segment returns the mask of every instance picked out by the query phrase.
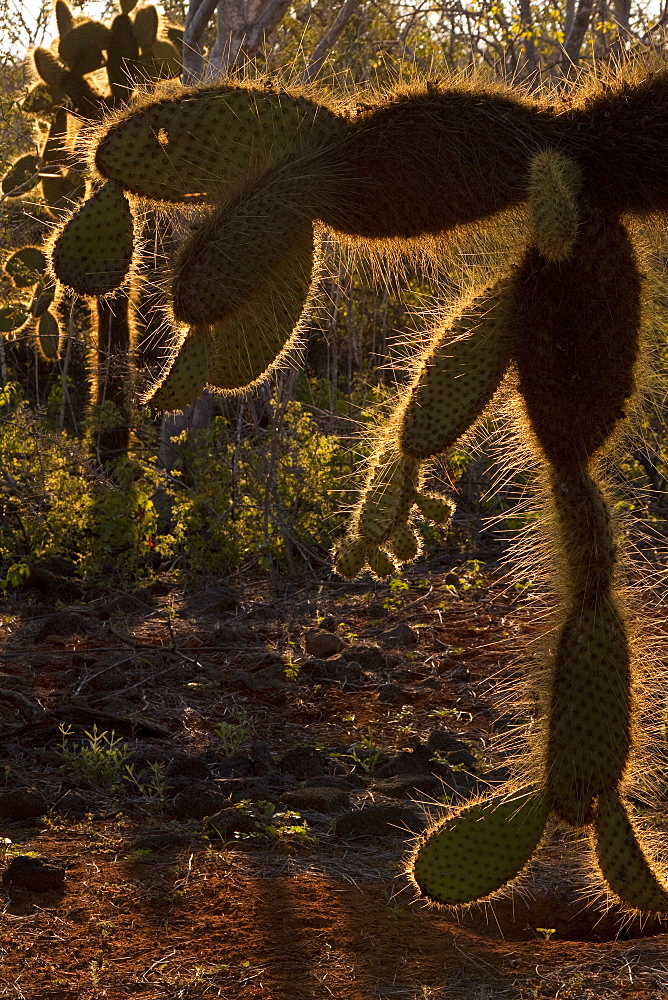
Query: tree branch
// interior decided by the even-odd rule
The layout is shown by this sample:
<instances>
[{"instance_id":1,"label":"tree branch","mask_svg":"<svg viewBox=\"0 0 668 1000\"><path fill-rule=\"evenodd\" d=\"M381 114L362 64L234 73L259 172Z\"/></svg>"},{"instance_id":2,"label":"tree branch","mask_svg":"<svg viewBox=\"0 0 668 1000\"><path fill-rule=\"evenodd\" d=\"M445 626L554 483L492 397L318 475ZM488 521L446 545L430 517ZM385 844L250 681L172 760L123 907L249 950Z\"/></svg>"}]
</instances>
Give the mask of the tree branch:
<instances>
[{"instance_id":1,"label":"tree branch","mask_svg":"<svg viewBox=\"0 0 668 1000\"><path fill-rule=\"evenodd\" d=\"M330 27L318 43L301 78L301 83L308 83L317 75L325 59L328 52L335 44L360 4L362 0L345 0Z\"/></svg>"}]
</instances>

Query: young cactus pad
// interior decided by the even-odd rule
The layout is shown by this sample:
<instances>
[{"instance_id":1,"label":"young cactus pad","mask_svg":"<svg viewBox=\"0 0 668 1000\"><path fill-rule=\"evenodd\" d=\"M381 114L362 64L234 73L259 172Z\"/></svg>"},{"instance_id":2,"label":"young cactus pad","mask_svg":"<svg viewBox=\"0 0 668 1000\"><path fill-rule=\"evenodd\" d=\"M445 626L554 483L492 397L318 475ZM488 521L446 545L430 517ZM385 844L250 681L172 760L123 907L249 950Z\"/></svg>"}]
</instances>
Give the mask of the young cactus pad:
<instances>
[{"instance_id":1,"label":"young cactus pad","mask_svg":"<svg viewBox=\"0 0 668 1000\"><path fill-rule=\"evenodd\" d=\"M512 794L498 796L463 809L428 834L417 849L413 862L412 875L422 893L434 902L454 906L484 900L515 879L526 866L543 835L549 812L549 804L543 791L534 787L528 787Z\"/></svg>"},{"instance_id":2,"label":"young cactus pad","mask_svg":"<svg viewBox=\"0 0 668 1000\"><path fill-rule=\"evenodd\" d=\"M209 378L214 356L215 346L210 330L205 327L187 331L161 380L146 395L144 399L145 404L164 410L177 410L182 409L202 392Z\"/></svg>"},{"instance_id":3,"label":"young cactus pad","mask_svg":"<svg viewBox=\"0 0 668 1000\"><path fill-rule=\"evenodd\" d=\"M53 247L52 264L55 276L66 285L82 295L99 296L118 288L124 282L132 262L134 238L132 212L122 189L116 182L108 182L69 219L58 236Z\"/></svg>"},{"instance_id":4,"label":"young cactus pad","mask_svg":"<svg viewBox=\"0 0 668 1000\"><path fill-rule=\"evenodd\" d=\"M594 830L594 841L596 857L602 874L608 886L621 902L632 909L647 913L668 913L668 888L662 884L652 870L639 842L635 831L617 789L611 789L598 798Z\"/></svg>"},{"instance_id":5,"label":"young cactus pad","mask_svg":"<svg viewBox=\"0 0 668 1000\"><path fill-rule=\"evenodd\" d=\"M400 417L400 445L404 455L417 459L425 459L447 451L476 420L500 384L511 358L511 339L507 315L507 284L502 282L497 286L478 294L466 306L460 315L444 330L437 330L431 346L422 358L419 373Z\"/></svg>"}]
</instances>

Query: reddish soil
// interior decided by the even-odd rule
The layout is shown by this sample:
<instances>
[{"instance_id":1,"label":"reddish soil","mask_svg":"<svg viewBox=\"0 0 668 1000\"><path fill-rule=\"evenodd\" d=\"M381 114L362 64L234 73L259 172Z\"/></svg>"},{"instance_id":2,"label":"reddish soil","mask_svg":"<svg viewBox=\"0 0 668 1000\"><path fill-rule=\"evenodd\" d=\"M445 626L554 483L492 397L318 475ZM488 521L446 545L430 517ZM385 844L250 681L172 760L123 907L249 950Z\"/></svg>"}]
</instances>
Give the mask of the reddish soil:
<instances>
[{"instance_id":1,"label":"reddish soil","mask_svg":"<svg viewBox=\"0 0 668 1000\"><path fill-rule=\"evenodd\" d=\"M365 735L382 762L402 748L414 748L436 729L447 729L473 750L480 779L505 764L490 736L526 722L521 705L514 720L498 702L498 688L516 675L518 657L533 616L530 596L518 603L493 571L477 576L466 564L444 572L435 565L410 572L411 589L391 595L386 586L324 583L281 592L249 579L187 595L159 583L139 593L96 596L59 610L23 598L5 606L0 649L0 764L7 788L35 787L45 796L45 814L29 820L0 820L0 836L8 838L5 864L18 854L34 854L67 867L63 888L45 892L0 885L5 910L0 923L0 996L46 1000L209 998L281 1000L447 1000L628 998L651 1000L668 993L668 939L657 925L628 924L614 909L605 916L573 894L580 846L554 839L532 876L531 891L459 917L421 904L400 872L411 840L405 836L339 838L326 818L295 813L290 823L212 840L206 821L175 814L168 797L154 801L127 784L101 786L58 756L60 723L80 737L96 721L135 754L193 757L222 749L215 728L221 723L252 728L252 739L268 744L274 762L291 747L307 744L333 756L340 777L352 770L367 781L350 796L354 809L384 799L374 778L375 759L357 762L344 750ZM305 678L304 632L323 618L353 646L381 646L382 665L343 680ZM289 676L280 686L254 690L243 678L283 661ZM415 629L417 641L400 646L382 633L402 623ZM64 810L67 794L77 796L78 809Z\"/></svg>"}]
</instances>

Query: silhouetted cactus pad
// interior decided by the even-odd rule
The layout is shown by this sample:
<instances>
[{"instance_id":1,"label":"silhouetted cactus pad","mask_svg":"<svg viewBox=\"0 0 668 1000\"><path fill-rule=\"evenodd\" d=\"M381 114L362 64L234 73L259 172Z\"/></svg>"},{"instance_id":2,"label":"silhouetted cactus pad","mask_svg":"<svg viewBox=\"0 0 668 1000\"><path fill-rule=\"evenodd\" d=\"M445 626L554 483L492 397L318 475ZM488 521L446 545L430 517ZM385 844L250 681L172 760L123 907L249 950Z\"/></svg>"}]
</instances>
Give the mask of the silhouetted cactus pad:
<instances>
[{"instance_id":1,"label":"silhouetted cactus pad","mask_svg":"<svg viewBox=\"0 0 668 1000\"><path fill-rule=\"evenodd\" d=\"M213 340L209 329L206 327L190 329L179 347L162 379L144 399L145 404L167 411L182 409L197 398L204 388L208 380L214 353Z\"/></svg>"},{"instance_id":2,"label":"silhouetted cactus pad","mask_svg":"<svg viewBox=\"0 0 668 1000\"><path fill-rule=\"evenodd\" d=\"M602 873L610 889L627 906L648 913L668 913L668 889L660 883L651 869L638 840L632 824L617 790L613 788L598 797L595 825L595 844L596 856Z\"/></svg>"},{"instance_id":3,"label":"silhouetted cactus pad","mask_svg":"<svg viewBox=\"0 0 668 1000\"><path fill-rule=\"evenodd\" d=\"M10 303L0 307L0 334L9 334L18 329L25 323L27 317L25 307L18 303Z\"/></svg>"},{"instance_id":4,"label":"silhouetted cactus pad","mask_svg":"<svg viewBox=\"0 0 668 1000\"><path fill-rule=\"evenodd\" d=\"M108 182L71 217L59 235L54 246L52 261L54 273L66 285L83 295L99 296L118 288L124 281L131 264L133 249L133 221L129 204L119 185L114 182Z\"/></svg>"},{"instance_id":5,"label":"silhouetted cactus pad","mask_svg":"<svg viewBox=\"0 0 668 1000\"><path fill-rule=\"evenodd\" d=\"M1 185L2 193L15 195L27 193L39 183L39 159L33 154L25 154L16 160L2 179Z\"/></svg>"},{"instance_id":6,"label":"silhouetted cactus pad","mask_svg":"<svg viewBox=\"0 0 668 1000\"><path fill-rule=\"evenodd\" d=\"M47 264L47 256L41 248L33 246L27 246L11 254L4 265L5 272L12 280L15 286L19 288L29 287L35 284L43 273Z\"/></svg>"},{"instance_id":7,"label":"silhouetted cactus pad","mask_svg":"<svg viewBox=\"0 0 668 1000\"><path fill-rule=\"evenodd\" d=\"M38 347L42 358L46 361L54 361L58 360L60 352L60 338L61 334L58 322L55 316L48 309L42 313L37 322L36 334Z\"/></svg>"},{"instance_id":8,"label":"silhouetted cactus pad","mask_svg":"<svg viewBox=\"0 0 668 1000\"><path fill-rule=\"evenodd\" d=\"M427 836L417 850L414 860L413 876L422 893L434 901L449 905L460 905L483 899L493 894L520 874L531 857L543 835L549 809L546 797L542 791L529 787L508 795L495 797L464 809Z\"/></svg>"}]
</instances>

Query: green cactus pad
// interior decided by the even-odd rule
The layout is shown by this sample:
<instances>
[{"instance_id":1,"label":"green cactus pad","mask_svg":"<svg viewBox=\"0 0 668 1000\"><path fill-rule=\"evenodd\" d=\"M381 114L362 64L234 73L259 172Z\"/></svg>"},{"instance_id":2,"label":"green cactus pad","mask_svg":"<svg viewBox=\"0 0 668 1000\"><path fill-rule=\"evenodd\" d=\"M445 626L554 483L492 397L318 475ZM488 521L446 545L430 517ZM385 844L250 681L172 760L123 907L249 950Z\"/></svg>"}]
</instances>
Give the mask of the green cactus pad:
<instances>
[{"instance_id":1,"label":"green cactus pad","mask_svg":"<svg viewBox=\"0 0 668 1000\"><path fill-rule=\"evenodd\" d=\"M549 811L548 801L543 792L533 787L527 787L511 794L497 796L485 802L464 808L426 836L415 853L412 874L422 894L438 903L455 906L486 899L518 876L531 858L543 835Z\"/></svg>"},{"instance_id":2,"label":"green cactus pad","mask_svg":"<svg viewBox=\"0 0 668 1000\"><path fill-rule=\"evenodd\" d=\"M288 152L307 150L323 139L338 134L342 120L325 107L310 100L283 92L222 85L189 91L172 100L156 101L127 114L109 127L99 143L94 160L102 176L119 181L125 189L145 197L161 201L186 201L193 196L204 196L223 202L241 182L251 178Z\"/></svg>"},{"instance_id":3,"label":"green cactus pad","mask_svg":"<svg viewBox=\"0 0 668 1000\"><path fill-rule=\"evenodd\" d=\"M1 186L2 194L15 196L29 192L38 184L40 179L38 175L40 163L39 159L33 154L24 154L12 163L8 171L2 179Z\"/></svg>"},{"instance_id":4,"label":"green cactus pad","mask_svg":"<svg viewBox=\"0 0 668 1000\"><path fill-rule=\"evenodd\" d=\"M39 47L34 49L32 54L35 67L41 79L48 85L52 87L58 87L62 85L66 76L66 70L50 50Z\"/></svg>"},{"instance_id":5,"label":"green cactus pad","mask_svg":"<svg viewBox=\"0 0 668 1000\"><path fill-rule=\"evenodd\" d=\"M52 362L58 360L60 353L60 343L61 333L58 321L54 315L47 309L38 319L36 329L36 338L38 347L42 358L46 361Z\"/></svg>"},{"instance_id":6,"label":"green cactus pad","mask_svg":"<svg viewBox=\"0 0 668 1000\"><path fill-rule=\"evenodd\" d=\"M182 409L196 399L202 392L208 379L214 353L214 345L209 328L194 328L188 331L160 382L144 397L143 402L158 409L170 411Z\"/></svg>"},{"instance_id":7,"label":"green cactus pad","mask_svg":"<svg viewBox=\"0 0 668 1000\"><path fill-rule=\"evenodd\" d=\"M367 549L367 560L369 567L374 575L379 579L385 579L391 576L397 572L397 566L385 551L375 546L371 545Z\"/></svg>"},{"instance_id":8,"label":"green cactus pad","mask_svg":"<svg viewBox=\"0 0 668 1000\"><path fill-rule=\"evenodd\" d=\"M414 502L414 489L419 467L416 462L400 454L394 444L390 443L381 448L373 458L359 504L353 518L354 532L371 545L379 545L389 540L398 526L407 519Z\"/></svg>"},{"instance_id":9,"label":"green cactus pad","mask_svg":"<svg viewBox=\"0 0 668 1000\"><path fill-rule=\"evenodd\" d=\"M415 503L423 517L427 520L439 525L446 525L450 522L456 506L454 502L446 498L416 491L415 496Z\"/></svg>"},{"instance_id":10,"label":"green cactus pad","mask_svg":"<svg viewBox=\"0 0 668 1000\"><path fill-rule=\"evenodd\" d=\"M156 41L159 27L159 16L156 7L152 5L148 5L140 8L137 10L133 20L133 28L136 40L140 48L143 53L149 53Z\"/></svg>"},{"instance_id":11,"label":"green cactus pad","mask_svg":"<svg viewBox=\"0 0 668 1000\"><path fill-rule=\"evenodd\" d=\"M25 306L21 303L10 302L0 306L0 334L6 335L12 333L20 328L25 322L27 318L27 312Z\"/></svg>"},{"instance_id":12,"label":"green cactus pad","mask_svg":"<svg viewBox=\"0 0 668 1000\"><path fill-rule=\"evenodd\" d=\"M19 288L25 288L34 285L45 271L47 264L47 256L42 248L34 246L26 246L12 253L4 263L4 271L12 280L15 286Z\"/></svg>"},{"instance_id":13,"label":"green cactus pad","mask_svg":"<svg viewBox=\"0 0 668 1000\"><path fill-rule=\"evenodd\" d=\"M278 177L252 188L213 212L184 247L176 264L172 288L174 316L191 326L213 323L265 296L267 286L299 289L299 301L295 302L295 322L302 310L311 280L314 250L312 222L294 207L297 195L291 172L287 171Z\"/></svg>"},{"instance_id":14,"label":"green cactus pad","mask_svg":"<svg viewBox=\"0 0 668 1000\"><path fill-rule=\"evenodd\" d=\"M617 789L610 789L600 795L596 807L594 841L597 860L602 874L608 886L624 905L645 913L668 913L668 887L664 886L653 871L642 849L630 819Z\"/></svg>"},{"instance_id":15,"label":"green cactus pad","mask_svg":"<svg viewBox=\"0 0 668 1000\"><path fill-rule=\"evenodd\" d=\"M413 458L428 458L447 451L481 413L498 387L510 362L511 344L506 316L507 283L503 282L491 289L487 289L471 300L464 311L446 329L437 331L432 344L422 359L419 375L413 386L401 418L400 442L402 451Z\"/></svg>"},{"instance_id":16,"label":"green cactus pad","mask_svg":"<svg viewBox=\"0 0 668 1000\"><path fill-rule=\"evenodd\" d=\"M308 223L297 227L285 245L275 268L262 281L258 280L253 293L246 304L211 326L217 347L216 356L209 380L210 387L224 392L237 391L263 379L274 366L282 361L298 341L300 317L308 305L311 282L311 263L319 258L319 247L314 242L312 226ZM221 297L226 293L221 287Z\"/></svg>"},{"instance_id":17,"label":"green cactus pad","mask_svg":"<svg viewBox=\"0 0 668 1000\"><path fill-rule=\"evenodd\" d=\"M401 562L409 562L415 559L419 553L420 547L418 538L414 530L408 524L403 523L396 528L392 537L389 543L389 548L393 555Z\"/></svg>"},{"instance_id":18,"label":"green cactus pad","mask_svg":"<svg viewBox=\"0 0 668 1000\"><path fill-rule=\"evenodd\" d=\"M558 816L570 825L579 826L592 822L594 800L597 795L618 784L623 776L631 745L631 687L630 654L624 623L619 612L611 603L602 600L596 608L579 610L571 615L563 627L555 657L548 710L547 759L547 785L552 807Z\"/></svg>"},{"instance_id":19,"label":"green cactus pad","mask_svg":"<svg viewBox=\"0 0 668 1000\"><path fill-rule=\"evenodd\" d=\"M338 574L348 581L354 579L361 573L366 561L366 545L363 540L353 537L346 537L336 546L333 555L334 568Z\"/></svg>"},{"instance_id":20,"label":"green cactus pad","mask_svg":"<svg viewBox=\"0 0 668 1000\"><path fill-rule=\"evenodd\" d=\"M43 196L52 215L57 218L61 218L63 209L71 209L72 205L79 201L85 191L85 183L82 177L77 171L69 169L50 167L48 173L44 172L40 175Z\"/></svg>"},{"instance_id":21,"label":"green cactus pad","mask_svg":"<svg viewBox=\"0 0 668 1000\"><path fill-rule=\"evenodd\" d=\"M579 225L578 196L582 186L582 176L577 162L554 149L538 152L531 160L528 193L529 214L535 245L543 256L554 262L565 261L573 250Z\"/></svg>"},{"instance_id":22,"label":"green cactus pad","mask_svg":"<svg viewBox=\"0 0 668 1000\"><path fill-rule=\"evenodd\" d=\"M133 221L129 204L119 185L114 182L108 182L71 217L59 234L54 245L52 260L53 271L63 283L83 295L102 295L119 287L125 279L131 264L133 251Z\"/></svg>"},{"instance_id":23,"label":"green cactus pad","mask_svg":"<svg viewBox=\"0 0 668 1000\"><path fill-rule=\"evenodd\" d=\"M133 79L136 75L136 61L139 55L139 48L135 36L132 22L127 13L123 12L115 17L111 24L109 39L107 47L107 74L113 98L127 104L131 96L133 89Z\"/></svg>"}]
</instances>

